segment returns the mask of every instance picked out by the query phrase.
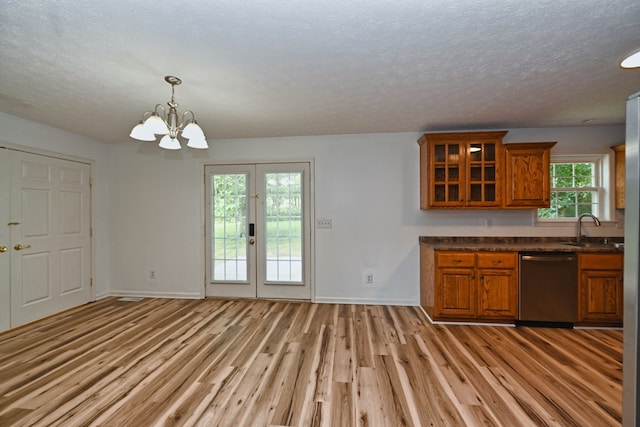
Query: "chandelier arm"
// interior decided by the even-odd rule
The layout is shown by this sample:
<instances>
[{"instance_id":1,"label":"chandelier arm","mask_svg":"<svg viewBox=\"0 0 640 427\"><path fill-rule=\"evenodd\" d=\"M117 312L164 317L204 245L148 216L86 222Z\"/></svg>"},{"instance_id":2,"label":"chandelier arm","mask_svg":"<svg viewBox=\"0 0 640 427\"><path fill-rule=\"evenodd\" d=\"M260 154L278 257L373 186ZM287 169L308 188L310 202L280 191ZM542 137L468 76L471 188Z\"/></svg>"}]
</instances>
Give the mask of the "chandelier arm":
<instances>
[{"instance_id":1,"label":"chandelier arm","mask_svg":"<svg viewBox=\"0 0 640 427\"><path fill-rule=\"evenodd\" d=\"M156 104L154 111L155 114L162 117L162 118L166 123L166 111L165 107L161 104ZM159 114L159 109L163 110L162 111L162 115Z\"/></svg>"},{"instance_id":2,"label":"chandelier arm","mask_svg":"<svg viewBox=\"0 0 640 427\"><path fill-rule=\"evenodd\" d=\"M180 128L184 128L188 123L195 122L195 115L192 110L188 110L184 112L183 113L181 119ZM191 119L188 121L184 118L189 114L191 115Z\"/></svg>"},{"instance_id":3,"label":"chandelier arm","mask_svg":"<svg viewBox=\"0 0 640 427\"><path fill-rule=\"evenodd\" d=\"M152 111L147 111L143 113L141 123L144 123L150 116L154 114L154 112Z\"/></svg>"}]
</instances>

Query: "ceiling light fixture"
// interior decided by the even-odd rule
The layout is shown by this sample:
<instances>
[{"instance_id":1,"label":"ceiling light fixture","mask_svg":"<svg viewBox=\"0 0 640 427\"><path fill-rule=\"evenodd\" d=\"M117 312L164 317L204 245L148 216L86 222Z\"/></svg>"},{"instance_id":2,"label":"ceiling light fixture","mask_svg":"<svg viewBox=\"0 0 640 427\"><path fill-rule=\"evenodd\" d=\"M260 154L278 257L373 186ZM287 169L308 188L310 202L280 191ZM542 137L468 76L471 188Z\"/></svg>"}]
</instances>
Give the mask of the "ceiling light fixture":
<instances>
[{"instance_id":1,"label":"ceiling light fixture","mask_svg":"<svg viewBox=\"0 0 640 427\"><path fill-rule=\"evenodd\" d=\"M640 51L638 51L634 53L629 55L621 62L620 66L623 68L639 68L640 66Z\"/></svg>"},{"instance_id":2,"label":"ceiling light fixture","mask_svg":"<svg viewBox=\"0 0 640 427\"><path fill-rule=\"evenodd\" d=\"M182 148L177 136L180 136L188 141L186 145L191 148L201 149L205 149L209 148L204 134L202 130L195 119L194 113L189 110L184 112L179 120L177 109L178 105L174 99L175 86L182 83L180 78L173 76L166 76L165 81L171 85L171 101L166 104L169 106L168 114L164 107L160 104L156 105L154 111L148 111L144 113L141 121L131 130L130 137L143 141L156 141L156 135L164 135L158 144L162 148L172 150L178 150ZM192 116L188 119L184 118L188 115Z\"/></svg>"}]
</instances>

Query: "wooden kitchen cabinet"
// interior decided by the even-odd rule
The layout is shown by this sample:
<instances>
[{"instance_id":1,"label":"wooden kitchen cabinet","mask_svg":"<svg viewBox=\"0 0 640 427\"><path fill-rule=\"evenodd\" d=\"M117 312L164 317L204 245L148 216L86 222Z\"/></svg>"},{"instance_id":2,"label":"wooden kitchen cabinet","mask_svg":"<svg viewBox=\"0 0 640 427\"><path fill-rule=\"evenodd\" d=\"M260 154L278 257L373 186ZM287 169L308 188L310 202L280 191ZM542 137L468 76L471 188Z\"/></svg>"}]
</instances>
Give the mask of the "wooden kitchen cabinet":
<instances>
[{"instance_id":1,"label":"wooden kitchen cabinet","mask_svg":"<svg viewBox=\"0 0 640 427\"><path fill-rule=\"evenodd\" d=\"M612 148L615 154L615 168L614 172L615 176L615 209L625 209L625 181L626 167L625 148L625 144L621 144L613 147Z\"/></svg>"},{"instance_id":2,"label":"wooden kitchen cabinet","mask_svg":"<svg viewBox=\"0 0 640 427\"><path fill-rule=\"evenodd\" d=\"M421 209L440 208L496 208L502 206L503 189L503 150L502 139L507 131L496 132L476 132L424 134L418 141L420 148L420 205Z\"/></svg>"},{"instance_id":3,"label":"wooden kitchen cabinet","mask_svg":"<svg viewBox=\"0 0 640 427\"><path fill-rule=\"evenodd\" d=\"M435 320L462 320L485 321L513 320L517 319L517 253L503 252L471 252L435 251L435 270L433 300L433 309L430 315Z\"/></svg>"},{"instance_id":4,"label":"wooden kitchen cabinet","mask_svg":"<svg viewBox=\"0 0 640 427\"><path fill-rule=\"evenodd\" d=\"M578 290L578 324L605 326L621 326L623 321L623 254L597 254L579 253L578 258L579 277Z\"/></svg>"},{"instance_id":5,"label":"wooden kitchen cabinet","mask_svg":"<svg viewBox=\"0 0 640 427\"><path fill-rule=\"evenodd\" d=\"M435 308L434 317L472 318L477 316L477 290L475 266L475 254L463 252L437 252L437 264L435 282Z\"/></svg>"},{"instance_id":6,"label":"wooden kitchen cabinet","mask_svg":"<svg viewBox=\"0 0 640 427\"><path fill-rule=\"evenodd\" d=\"M515 143L505 144L506 185L505 208L545 208L550 206L550 150L557 142L538 143Z\"/></svg>"},{"instance_id":7,"label":"wooden kitchen cabinet","mask_svg":"<svg viewBox=\"0 0 640 427\"><path fill-rule=\"evenodd\" d=\"M418 141L420 148L420 209L457 209L484 208L529 209L550 207L550 151L555 142L501 144L506 131L497 132L472 132L424 134Z\"/></svg>"},{"instance_id":8,"label":"wooden kitchen cabinet","mask_svg":"<svg viewBox=\"0 0 640 427\"><path fill-rule=\"evenodd\" d=\"M489 252L487 253L478 253L477 258L478 286L478 317L484 319L516 319L518 315L518 280L517 269L518 257L517 253L503 253Z\"/></svg>"}]
</instances>

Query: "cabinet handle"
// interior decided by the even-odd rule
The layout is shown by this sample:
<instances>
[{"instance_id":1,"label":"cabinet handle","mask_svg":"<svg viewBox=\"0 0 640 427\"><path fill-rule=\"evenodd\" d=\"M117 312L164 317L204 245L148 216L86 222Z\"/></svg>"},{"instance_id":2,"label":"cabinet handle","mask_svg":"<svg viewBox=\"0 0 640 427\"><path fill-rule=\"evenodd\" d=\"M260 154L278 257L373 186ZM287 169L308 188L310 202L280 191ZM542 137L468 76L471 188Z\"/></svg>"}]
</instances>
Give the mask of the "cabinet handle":
<instances>
[{"instance_id":1,"label":"cabinet handle","mask_svg":"<svg viewBox=\"0 0 640 427\"><path fill-rule=\"evenodd\" d=\"M459 259L455 259L451 261L456 264L458 263L460 263L463 261Z\"/></svg>"},{"instance_id":2,"label":"cabinet handle","mask_svg":"<svg viewBox=\"0 0 640 427\"><path fill-rule=\"evenodd\" d=\"M492 260L492 264L495 265L499 264L503 261L501 260Z\"/></svg>"}]
</instances>

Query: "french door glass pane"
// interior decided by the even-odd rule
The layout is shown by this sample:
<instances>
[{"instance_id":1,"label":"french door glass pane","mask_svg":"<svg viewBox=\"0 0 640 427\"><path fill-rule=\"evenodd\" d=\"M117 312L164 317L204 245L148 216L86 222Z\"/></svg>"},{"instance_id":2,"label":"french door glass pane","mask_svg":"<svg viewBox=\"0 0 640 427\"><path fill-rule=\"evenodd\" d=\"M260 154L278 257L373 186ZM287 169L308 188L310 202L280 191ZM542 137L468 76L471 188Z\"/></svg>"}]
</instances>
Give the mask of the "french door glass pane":
<instances>
[{"instance_id":1,"label":"french door glass pane","mask_svg":"<svg viewBox=\"0 0 640 427\"><path fill-rule=\"evenodd\" d=\"M213 193L211 199L212 224L211 228L212 232L212 278L216 281L247 281L247 238L246 234L247 212L247 174L221 174L212 176L211 188Z\"/></svg>"},{"instance_id":2,"label":"french door glass pane","mask_svg":"<svg viewBox=\"0 0 640 427\"><path fill-rule=\"evenodd\" d=\"M264 202L265 216L265 245L266 281L273 282L303 283L302 254L302 190L301 186L302 178L302 172L287 172L283 173L265 173L265 198Z\"/></svg>"}]
</instances>

